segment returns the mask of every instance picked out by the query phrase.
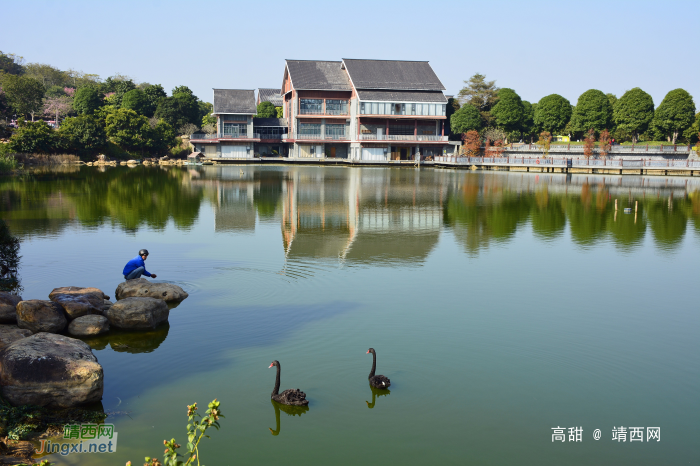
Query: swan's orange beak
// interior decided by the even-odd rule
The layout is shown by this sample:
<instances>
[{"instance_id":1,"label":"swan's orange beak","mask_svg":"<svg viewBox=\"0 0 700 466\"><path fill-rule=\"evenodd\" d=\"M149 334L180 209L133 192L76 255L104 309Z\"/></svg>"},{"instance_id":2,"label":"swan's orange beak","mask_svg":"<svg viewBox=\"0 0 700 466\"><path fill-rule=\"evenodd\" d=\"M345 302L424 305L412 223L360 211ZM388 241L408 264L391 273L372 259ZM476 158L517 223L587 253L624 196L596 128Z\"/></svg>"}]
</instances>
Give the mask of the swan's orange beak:
<instances>
[{"instance_id":1,"label":"swan's orange beak","mask_svg":"<svg viewBox=\"0 0 700 466\"><path fill-rule=\"evenodd\" d=\"M368 354L369 354L369 350L365 353Z\"/></svg>"},{"instance_id":2,"label":"swan's orange beak","mask_svg":"<svg viewBox=\"0 0 700 466\"><path fill-rule=\"evenodd\" d=\"M272 362L268 368L272 368L274 365Z\"/></svg>"}]
</instances>

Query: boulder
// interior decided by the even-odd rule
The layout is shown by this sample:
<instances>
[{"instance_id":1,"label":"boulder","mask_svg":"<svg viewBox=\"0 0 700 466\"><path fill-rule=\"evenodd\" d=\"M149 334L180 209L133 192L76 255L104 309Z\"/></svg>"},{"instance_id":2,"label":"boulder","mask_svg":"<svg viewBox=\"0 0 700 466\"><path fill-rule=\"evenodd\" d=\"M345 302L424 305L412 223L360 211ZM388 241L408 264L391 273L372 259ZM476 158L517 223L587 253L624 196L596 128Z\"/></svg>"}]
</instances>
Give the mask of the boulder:
<instances>
[{"instance_id":1,"label":"boulder","mask_svg":"<svg viewBox=\"0 0 700 466\"><path fill-rule=\"evenodd\" d=\"M115 292L116 299L119 300L130 297L149 297L161 299L167 302L178 302L183 300L189 296L180 286L167 283L155 283L142 278L137 279L128 280L119 284Z\"/></svg>"},{"instance_id":2,"label":"boulder","mask_svg":"<svg viewBox=\"0 0 700 466\"><path fill-rule=\"evenodd\" d=\"M103 312L111 307L113 304L110 300L106 299L104 299L103 302L102 310Z\"/></svg>"},{"instance_id":3,"label":"boulder","mask_svg":"<svg viewBox=\"0 0 700 466\"><path fill-rule=\"evenodd\" d=\"M109 322L107 318L101 315L84 315L86 316L79 317L73 320L68 327L68 334L75 336L92 336L101 334L109 331Z\"/></svg>"},{"instance_id":4,"label":"boulder","mask_svg":"<svg viewBox=\"0 0 700 466\"><path fill-rule=\"evenodd\" d=\"M4 397L14 405L24 405L28 404L58 408L65 408L100 401L103 393L103 369L87 344L79 340L65 336L46 333L39 333L14 342L0 352L0 391Z\"/></svg>"},{"instance_id":5,"label":"boulder","mask_svg":"<svg viewBox=\"0 0 700 466\"><path fill-rule=\"evenodd\" d=\"M65 287L55 288L49 295L50 300L59 304L65 311L69 319L74 319L85 315L102 313L104 300L110 298L97 288L86 288L69 286L71 287Z\"/></svg>"},{"instance_id":6,"label":"boulder","mask_svg":"<svg viewBox=\"0 0 700 466\"><path fill-rule=\"evenodd\" d=\"M118 301L103 313L108 319L111 326L119 328L132 329L154 329L160 324L168 321L169 311L168 307L164 300L148 297L128 297Z\"/></svg>"},{"instance_id":7,"label":"boulder","mask_svg":"<svg viewBox=\"0 0 700 466\"><path fill-rule=\"evenodd\" d=\"M9 345L15 341L32 335L31 331L27 329L21 329L14 325L0 325L0 350L4 348Z\"/></svg>"},{"instance_id":8,"label":"boulder","mask_svg":"<svg viewBox=\"0 0 700 466\"><path fill-rule=\"evenodd\" d=\"M21 297L7 292L0 292L0 324L5 323L15 323L17 319L16 308L17 304L23 299Z\"/></svg>"},{"instance_id":9,"label":"boulder","mask_svg":"<svg viewBox=\"0 0 700 466\"><path fill-rule=\"evenodd\" d=\"M43 332L58 333L65 329L67 322L66 316L60 305L51 301L41 300L26 300L17 304L17 323L19 328L27 329L35 333Z\"/></svg>"}]
</instances>

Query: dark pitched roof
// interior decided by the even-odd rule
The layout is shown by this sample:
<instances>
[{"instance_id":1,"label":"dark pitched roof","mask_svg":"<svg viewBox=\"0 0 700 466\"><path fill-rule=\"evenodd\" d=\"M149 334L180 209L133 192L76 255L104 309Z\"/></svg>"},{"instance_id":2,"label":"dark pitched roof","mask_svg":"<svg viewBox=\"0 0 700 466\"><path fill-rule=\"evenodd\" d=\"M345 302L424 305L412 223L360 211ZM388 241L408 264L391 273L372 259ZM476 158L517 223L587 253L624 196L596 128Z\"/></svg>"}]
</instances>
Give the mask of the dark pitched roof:
<instances>
[{"instance_id":1,"label":"dark pitched roof","mask_svg":"<svg viewBox=\"0 0 700 466\"><path fill-rule=\"evenodd\" d=\"M254 118L253 121L254 126L276 126L287 127L287 120L284 118Z\"/></svg>"},{"instance_id":2,"label":"dark pitched roof","mask_svg":"<svg viewBox=\"0 0 700 466\"><path fill-rule=\"evenodd\" d=\"M336 61L286 60L292 82L293 87L298 90L302 89L315 90L351 90L351 85L344 70L341 67L342 62Z\"/></svg>"},{"instance_id":3,"label":"dark pitched roof","mask_svg":"<svg viewBox=\"0 0 700 466\"><path fill-rule=\"evenodd\" d=\"M413 90L427 90L440 91L446 90L427 61L362 60L356 59L343 59L344 64L356 89Z\"/></svg>"},{"instance_id":4,"label":"dark pitched roof","mask_svg":"<svg viewBox=\"0 0 700 466\"><path fill-rule=\"evenodd\" d=\"M271 102L274 106L282 106L283 104L281 93L281 89L263 88L259 88L258 93L259 101L262 102L267 101Z\"/></svg>"},{"instance_id":5,"label":"dark pitched roof","mask_svg":"<svg viewBox=\"0 0 700 466\"><path fill-rule=\"evenodd\" d=\"M446 103L447 100L443 93L438 91L388 91L366 90L357 90L360 101L378 101L401 102L421 102L442 103Z\"/></svg>"},{"instance_id":6,"label":"dark pitched roof","mask_svg":"<svg viewBox=\"0 0 700 466\"><path fill-rule=\"evenodd\" d=\"M255 102L254 90L222 89L214 89L214 97L213 114L227 113L248 114L257 114Z\"/></svg>"}]
</instances>

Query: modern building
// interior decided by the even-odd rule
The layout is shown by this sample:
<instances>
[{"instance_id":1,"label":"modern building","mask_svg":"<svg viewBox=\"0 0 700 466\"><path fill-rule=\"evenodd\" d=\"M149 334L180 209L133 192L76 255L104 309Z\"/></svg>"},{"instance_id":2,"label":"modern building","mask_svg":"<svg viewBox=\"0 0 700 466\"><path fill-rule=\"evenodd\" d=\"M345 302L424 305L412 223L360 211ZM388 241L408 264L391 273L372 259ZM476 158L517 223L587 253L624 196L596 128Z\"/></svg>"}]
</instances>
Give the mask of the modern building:
<instances>
[{"instance_id":1,"label":"modern building","mask_svg":"<svg viewBox=\"0 0 700 466\"><path fill-rule=\"evenodd\" d=\"M438 155L452 154L453 150L446 134L446 98L443 93L444 87L427 61L366 60L344 59L340 61L286 60L279 100L273 101L276 89L258 89L257 102L270 101L283 107L284 118L255 119L256 101L253 90L214 89L214 112L218 121L218 133L214 135L193 135L192 144L207 157L234 158L249 158L261 156L274 156L298 159L345 159L375 162L429 160Z\"/></svg>"}]
</instances>

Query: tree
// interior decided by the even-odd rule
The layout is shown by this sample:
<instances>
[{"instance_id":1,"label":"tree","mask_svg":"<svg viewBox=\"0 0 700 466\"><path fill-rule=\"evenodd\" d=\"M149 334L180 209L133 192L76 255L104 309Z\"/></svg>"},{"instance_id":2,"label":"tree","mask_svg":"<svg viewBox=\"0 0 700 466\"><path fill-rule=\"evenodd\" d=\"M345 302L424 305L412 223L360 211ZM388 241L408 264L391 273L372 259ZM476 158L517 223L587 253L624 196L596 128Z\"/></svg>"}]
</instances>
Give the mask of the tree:
<instances>
[{"instance_id":1,"label":"tree","mask_svg":"<svg viewBox=\"0 0 700 466\"><path fill-rule=\"evenodd\" d=\"M103 150L107 143L107 138L103 121L98 117L94 115L80 115L80 116L67 118L63 121L58 133L63 148L68 151L76 154L80 156L91 156L96 154Z\"/></svg>"},{"instance_id":2,"label":"tree","mask_svg":"<svg viewBox=\"0 0 700 466\"><path fill-rule=\"evenodd\" d=\"M132 89L124 94L121 103L121 108L131 109L140 114L148 116L150 103L149 100L144 91L140 89Z\"/></svg>"},{"instance_id":3,"label":"tree","mask_svg":"<svg viewBox=\"0 0 700 466\"><path fill-rule=\"evenodd\" d=\"M150 129L146 134L145 148L151 152L157 154L164 154L168 152L168 150L176 144L176 137L174 129L165 121L159 120L155 126L149 125Z\"/></svg>"},{"instance_id":4,"label":"tree","mask_svg":"<svg viewBox=\"0 0 700 466\"><path fill-rule=\"evenodd\" d=\"M478 155L481 145L481 139L477 130L470 130L462 135L462 137L464 144L464 153L467 157L476 156Z\"/></svg>"},{"instance_id":5,"label":"tree","mask_svg":"<svg viewBox=\"0 0 700 466\"><path fill-rule=\"evenodd\" d=\"M544 131L539 134L539 138L537 144L542 150L545 157L548 155L550 150L552 137L551 133L547 131Z\"/></svg>"},{"instance_id":6,"label":"tree","mask_svg":"<svg viewBox=\"0 0 700 466\"><path fill-rule=\"evenodd\" d=\"M144 115L139 115L133 110L122 108L108 114L105 119L106 125L106 133L110 140L122 148L128 151L143 151L148 144L148 137L151 130L148 119Z\"/></svg>"},{"instance_id":7,"label":"tree","mask_svg":"<svg viewBox=\"0 0 700 466\"><path fill-rule=\"evenodd\" d=\"M283 118L284 112L284 111L283 107L275 107L276 111L276 117L279 118Z\"/></svg>"},{"instance_id":8,"label":"tree","mask_svg":"<svg viewBox=\"0 0 700 466\"><path fill-rule=\"evenodd\" d=\"M212 104L208 102L204 102L197 99L199 110L200 116L199 114L200 119L209 114L213 111L213 106Z\"/></svg>"},{"instance_id":9,"label":"tree","mask_svg":"<svg viewBox=\"0 0 700 466\"><path fill-rule=\"evenodd\" d=\"M200 129L195 125L191 123L186 123L178 129L178 133L181 135L190 135L194 133Z\"/></svg>"},{"instance_id":10,"label":"tree","mask_svg":"<svg viewBox=\"0 0 700 466\"><path fill-rule=\"evenodd\" d=\"M144 114L149 117L154 116L158 104L161 99L167 97L167 95L163 88L159 83L154 85L150 85L144 88L143 91L148 101L148 107Z\"/></svg>"},{"instance_id":11,"label":"tree","mask_svg":"<svg viewBox=\"0 0 700 466\"><path fill-rule=\"evenodd\" d=\"M66 115L73 110L72 103L72 98L66 95L55 97L49 97L44 99L44 115L51 116L55 116L56 125L59 125L60 117Z\"/></svg>"},{"instance_id":12,"label":"tree","mask_svg":"<svg viewBox=\"0 0 700 466\"><path fill-rule=\"evenodd\" d=\"M572 115L572 107L569 101L565 98L557 94L552 94L544 97L538 102L534 117L535 125L540 129L551 134L559 134L564 130Z\"/></svg>"},{"instance_id":13,"label":"tree","mask_svg":"<svg viewBox=\"0 0 700 466\"><path fill-rule=\"evenodd\" d=\"M471 105L464 105L453 114L450 122L451 128L453 134L462 134L472 130L480 131L483 126L483 120L477 108Z\"/></svg>"},{"instance_id":14,"label":"tree","mask_svg":"<svg viewBox=\"0 0 700 466\"><path fill-rule=\"evenodd\" d=\"M202 126L202 131L203 131L208 134L213 134L217 132L217 129L215 124L209 123L207 123Z\"/></svg>"},{"instance_id":15,"label":"tree","mask_svg":"<svg viewBox=\"0 0 700 466\"><path fill-rule=\"evenodd\" d=\"M96 88L92 87L80 87L75 93L73 104L74 109L80 114L87 115L94 113L94 111L102 105L102 96Z\"/></svg>"},{"instance_id":16,"label":"tree","mask_svg":"<svg viewBox=\"0 0 700 466\"><path fill-rule=\"evenodd\" d=\"M533 134L535 126L534 123L534 114L536 107L536 103L534 107L530 102L522 100L523 108L523 119L521 123L520 129L521 135L521 139L525 136Z\"/></svg>"},{"instance_id":17,"label":"tree","mask_svg":"<svg viewBox=\"0 0 700 466\"><path fill-rule=\"evenodd\" d=\"M2 71L3 72L14 75L20 75L24 73L24 58L20 56L13 54L6 54L0 51L0 75Z\"/></svg>"},{"instance_id":18,"label":"tree","mask_svg":"<svg viewBox=\"0 0 700 466\"><path fill-rule=\"evenodd\" d=\"M201 122L202 117L199 107L197 99L187 87L181 86L174 89L172 96L161 99L158 104L155 114L156 117L164 120L174 128L178 128L187 123L197 124Z\"/></svg>"},{"instance_id":19,"label":"tree","mask_svg":"<svg viewBox=\"0 0 700 466\"><path fill-rule=\"evenodd\" d=\"M273 104L268 101L264 101L257 105L257 113L256 118L275 118L277 113Z\"/></svg>"},{"instance_id":20,"label":"tree","mask_svg":"<svg viewBox=\"0 0 700 466\"><path fill-rule=\"evenodd\" d=\"M24 75L33 78L42 83L43 86L47 88L54 86L59 86L64 87L68 80L68 76L62 71L48 64L31 63L26 65Z\"/></svg>"},{"instance_id":21,"label":"tree","mask_svg":"<svg viewBox=\"0 0 700 466\"><path fill-rule=\"evenodd\" d=\"M456 135L451 135L451 119L453 114L460 108L460 104L458 100L452 97L451 96L448 100L446 107L447 134L451 140L458 140L462 136L458 134Z\"/></svg>"},{"instance_id":22,"label":"tree","mask_svg":"<svg viewBox=\"0 0 700 466\"><path fill-rule=\"evenodd\" d=\"M496 124L507 132L518 130L522 129L522 123L524 116L524 109L521 98L514 90L507 88L503 88L498 91L498 101L492 108L491 113Z\"/></svg>"},{"instance_id":23,"label":"tree","mask_svg":"<svg viewBox=\"0 0 700 466\"><path fill-rule=\"evenodd\" d=\"M499 88L495 86L495 81L485 81L485 76L477 73L468 80L463 82L467 85L459 92L458 97L461 102L469 104L477 108L481 114L482 118L486 123L490 124L492 120L490 113L491 109L496 103L498 99L498 94Z\"/></svg>"},{"instance_id":24,"label":"tree","mask_svg":"<svg viewBox=\"0 0 700 466\"><path fill-rule=\"evenodd\" d=\"M10 106L8 102L4 90L0 84L0 119L7 120L11 115Z\"/></svg>"},{"instance_id":25,"label":"tree","mask_svg":"<svg viewBox=\"0 0 700 466\"><path fill-rule=\"evenodd\" d=\"M490 127L485 130L483 134L487 141L493 142L501 140L502 141L506 136L504 131L499 128Z\"/></svg>"},{"instance_id":26,"label":"tree","mask_svg":"<svg viewBox=\"0 0 700 466\"><path fill-rule=\"evenodd\" d=\"M18 117L23 117L30 114L33 122L35 112L36 113L42 109L43 104L42 100L44 95L45 89L43 85L35 79L28 77L5 74L2 78L2 82L0 82L5 92L7 100L11 107Z\"/></svg>"},{"instance_id":27,"label":"tree","mask_svg":"<svg viewBox=\"0 0 700 466\"><path fill-rule=\"evenodd\" d=\"M572 127L575 132L583 133L591 129L599 131L612 126L612 108L606 95L598 90L592 89L583 93L579 98L577 104L572 113Z\"/></svg>"},{"instance_id":28,"label":"tree","mask_svg":"<svg viewBox=\"0 0 700 466\"><path fill-rule=\"evenodd\" d=\"M695 105L692 96L686 91L680 88L671 91L667 94L655 112L653 121L653 125L666 134L667 137L675 144L679 133L682 132L693 124L695 112Z\"/></svg>"},{"instance_id":29,"label":"tree","mask_svg":"<svg viewBox=\"0 0 700 466\"><path fill-rule=\"evenodd\" d=\"M613 94L611 93L607 93L606 96L607 97L611 107L612 108L614 109L614 107L617 101L618 101L617 97Z\"/></svg>"},{"instance_id":30,"label":"tree","mask_svg":"<svg viewBox=\"0 0 700 466\"><path fill-rule=\"evenodd\" d=\"M700 133L700 112L695 115L695 121L689 128L684 131L683 135L687 142L690 144L696 141L698 137L698 133ZM1 109L0 111L0 117L2 117ZM0 99L0 107L2 105Z\"/></svg>"},{"instance_id":31,"label":"tree","mask_svg":"<svg viewBox=\"0 0 700 466\"><path fill-rule=\"evenodd\" d=\"M600 133L599 140L599 152L602 157L606 157L610 149L610 135L609 130L605 129Z\"/></svg>"},{"instance_id":32,"label":"tree","mask_svg":"<svg viewBox=\"0 0 700 466\"><path fill-rule=\"evenodd\" d=\"M11 152L28 153L41 153L45 154L54 152L56 145L56 139L55 132L43 121L37 122L23 122L15 131L9 142L9 148Z\"/></svg>"},{"instance_id":33,"label":"tree","mask_svg":"<svg viewBox=\"0 0 700 466\"><path fill-rule=\"evenodd\" d=\"M635 88L626 92L615 104L613 110L613 120L619 129L632 135L632 142L636 143L640 134L646 131L654 116L654 104L651 96L639 88Z\"/></svg>"},{"instance_id":34,"label":"tree","mask_svg":"<svg viewBox=\"0 0 700 466\"><path fill-rule=\"evenodd\" d=\"M595 138L595 129L591 129L587 131L587 135L584 141L584 154L587 158L592 157L595 146L596 139Z\"/></svg>"}]
</instances>

